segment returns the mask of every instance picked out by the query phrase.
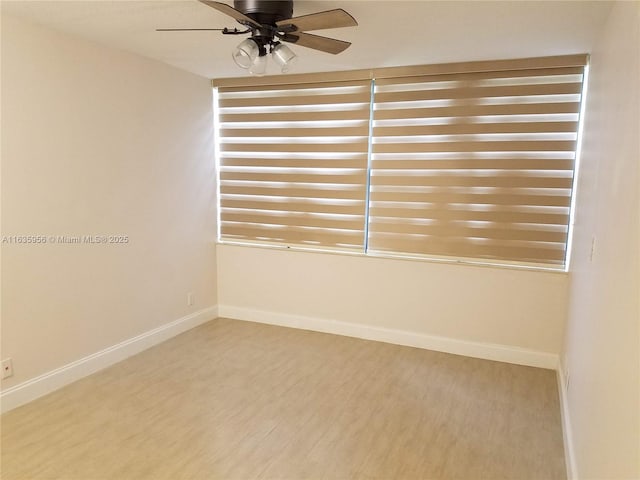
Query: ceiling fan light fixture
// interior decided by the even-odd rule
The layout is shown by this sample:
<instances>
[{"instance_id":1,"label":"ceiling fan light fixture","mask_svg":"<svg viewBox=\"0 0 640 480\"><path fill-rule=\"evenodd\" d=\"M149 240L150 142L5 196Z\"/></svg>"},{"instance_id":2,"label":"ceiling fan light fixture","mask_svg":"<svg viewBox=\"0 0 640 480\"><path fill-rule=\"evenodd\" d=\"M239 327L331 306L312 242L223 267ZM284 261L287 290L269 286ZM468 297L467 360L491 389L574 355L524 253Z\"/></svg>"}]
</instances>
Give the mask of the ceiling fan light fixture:
<instances>
[{"instance_id":1,"label":"ceiling fan light fixture","mask_svg":"<svg viewBox=\"0 0 640 480\"><path fill-rule=\"evenodd\" d=\"M279 41L293 43L299 46L336 55L340 53L350 46L350 42L308 33L308 31L358 26L357 22L349 13L339 8L293 17L293 0L234 0L234 8L220 1L208 0L198 0L199 2L232 18L242 25L242 30L235 28L156 29L160 31L168 30L176 31L211 30L221 31L223 35L235 35L251 33L251 37L244 40L232 51L232 58L237 65L255 75L265 75L267 64L267 53L271 53L275 63L280 67L282 73L288 73L297 59L297 55Z\"/></svg>"},{"instance_id":2,"label":"ceiling fan light fixture","mask_svg":"<svg viewBox=\"0 0 640 480\"><path fill-rule=\"evenodd\" d=\"M232 57L235 63L240 67L246 69L250 68L255 62L257 58L259 58L260 49L256 41L251 38L247 38L240 43L232 52Z\"/></svg>"},{"instance_id":3,"label":"ceiling fan light fixture","mask_svg":"<svg viewBox=\"0 0 640 480\"><path fill-rule=\"evenodd\" d=\"M290 48L283 44L278 43L272 50L272 56L276 64L281 68L281 72L285 73L289 72L292 66L297 62L298 58L297 56Z\"/></svg>"},{"instance_id":4,"label":"ceiling fan light fixture","mask_svg":"<svg viewBox=\"0 0 640 480\"><path fill-rule=\"evenodd\" d=\"M267 58L266 54L255 58L250 66L249 71L252 75L258 76L262 76L266 74L267 62Z\"/></svg>"}]
</instances>

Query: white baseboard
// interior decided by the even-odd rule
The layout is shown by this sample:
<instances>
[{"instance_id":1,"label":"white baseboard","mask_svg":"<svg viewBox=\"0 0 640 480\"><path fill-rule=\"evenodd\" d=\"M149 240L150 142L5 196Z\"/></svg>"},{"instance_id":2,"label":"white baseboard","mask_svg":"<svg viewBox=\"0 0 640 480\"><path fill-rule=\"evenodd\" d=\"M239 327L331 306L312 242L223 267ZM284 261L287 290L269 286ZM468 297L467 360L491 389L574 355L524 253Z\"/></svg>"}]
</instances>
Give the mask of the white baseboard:
<instances>
[{"instance_id":1,"label":"white baseboard","mask_svg":"<svg viewBox=\"0 0 640 480\"><path fill-rule=\"evenodd\" d=\"M0 393L0 411L3 413L27 403L80 379L130 357L179 334L213 319L218 316L218 309L216 305L198 311L95 353L7 389Z\"/></svg>"},{"instance_id":2,"label":"white baseboard","mask_svg":"<svg viewBox=\"0 0 640 480\"><path fill-rule=\"evenodd\" d=\"M558 363L558 355L550 353L503 345L469 341L368 325L279 313L226 305L219 305L218 310L219 316L228 318L329 333L437 351L490 360L556 370Z\"/></svg>"},{"instance_id":3,"label":"white baseboard","mask_svg":"<svg viewBox=\"0 0 640 480\"><path fill-rule=\"evenodd\" d=\"M566 378L564 372L564 368L559 364L557 371L558 388L560 399L560 406L564 445L565 459L568 480L574 480L578 478L573 445L571 425L567 392L567 387Z\"/></svg>"}]
</instances>

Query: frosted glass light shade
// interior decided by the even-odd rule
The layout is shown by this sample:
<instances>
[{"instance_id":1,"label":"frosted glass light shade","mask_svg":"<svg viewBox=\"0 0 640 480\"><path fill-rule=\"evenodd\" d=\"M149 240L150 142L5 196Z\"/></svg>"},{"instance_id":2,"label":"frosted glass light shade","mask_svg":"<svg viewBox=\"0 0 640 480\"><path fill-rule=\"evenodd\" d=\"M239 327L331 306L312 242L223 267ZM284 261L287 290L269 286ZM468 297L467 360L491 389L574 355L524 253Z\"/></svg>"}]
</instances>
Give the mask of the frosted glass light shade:
<instances>
[{"instance_id":1,"label":"frosted glass light shade","mask_svg":"<svg viewBox=\"0 0 640 480\"><path fill-rule=\"evenodd\" d=\"M259 48L256 42L250 38L248 38L243 41L234 49L232 53L232 57L236 64L242 68L246 69L251 67L255 59L258 58L259 52Z\"/></svg>"},{"instance_id":2,"label":"frosted glass light shade","mask_svg":"<svg viewBox=\"0 0 640 480\"><path fill-rule=\"evenodd\" d=\"M295 64L298 58L297 56L290 48L283 44L278 44L273 48L272 53L274 60L281 68L281 73L286 73L290 70L292 65Z\"/></svg>"},{"instance_id":3,"label":"frosted glass light shade","mask_svg":"<svg viewBox=\"0 0 640 480\"><path fill-rule=\"evenodd\" d=\"M267 55L262 55L264 56L259 56L255 58L249 69L250 73L257 76L262 76L266 74L267 60Z\"/></svg>"}]
</instances>

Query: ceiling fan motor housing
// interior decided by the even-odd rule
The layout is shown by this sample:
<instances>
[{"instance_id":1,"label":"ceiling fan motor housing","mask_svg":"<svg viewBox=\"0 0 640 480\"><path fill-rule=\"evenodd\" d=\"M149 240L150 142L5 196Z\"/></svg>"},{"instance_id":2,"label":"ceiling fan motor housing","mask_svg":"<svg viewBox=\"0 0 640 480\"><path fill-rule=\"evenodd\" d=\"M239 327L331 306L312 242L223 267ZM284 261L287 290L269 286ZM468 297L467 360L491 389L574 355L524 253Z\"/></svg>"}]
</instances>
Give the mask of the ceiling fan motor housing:
<instances>
[{"instance_id":1,"label":"ceiling fan motor housing","mask_svg":"<svg viewBox=\"0 0 640 480\"><path fill-rule=\"evenodd\" d=\"M234 0L234 5L235 9L243 13L257 22L263 24L275 26L275 22L286 19L292 18L293 14L293 0Z\"/></svg>"}]
</instances>

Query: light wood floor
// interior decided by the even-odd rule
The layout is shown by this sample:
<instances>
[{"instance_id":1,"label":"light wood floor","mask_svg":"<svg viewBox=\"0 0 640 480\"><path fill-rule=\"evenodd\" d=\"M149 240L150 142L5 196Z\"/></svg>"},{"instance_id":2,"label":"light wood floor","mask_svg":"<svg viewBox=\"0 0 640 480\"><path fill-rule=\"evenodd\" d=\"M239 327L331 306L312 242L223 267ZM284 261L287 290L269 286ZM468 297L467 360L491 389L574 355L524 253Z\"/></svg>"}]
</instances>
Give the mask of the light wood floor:
<instances>
[{"instance_id":1,"label":"light wood floor","mask_svg":"<svg viewBox=\"0 0 640 480\"><path fill-rule=\"evenodd\" d=\"M237 321L218 319L2 416L2 480L79 479L148 480L281 478L294 479L558 479L566 478L555 372L350 338Z\"/></svg>"}]
</instances>

